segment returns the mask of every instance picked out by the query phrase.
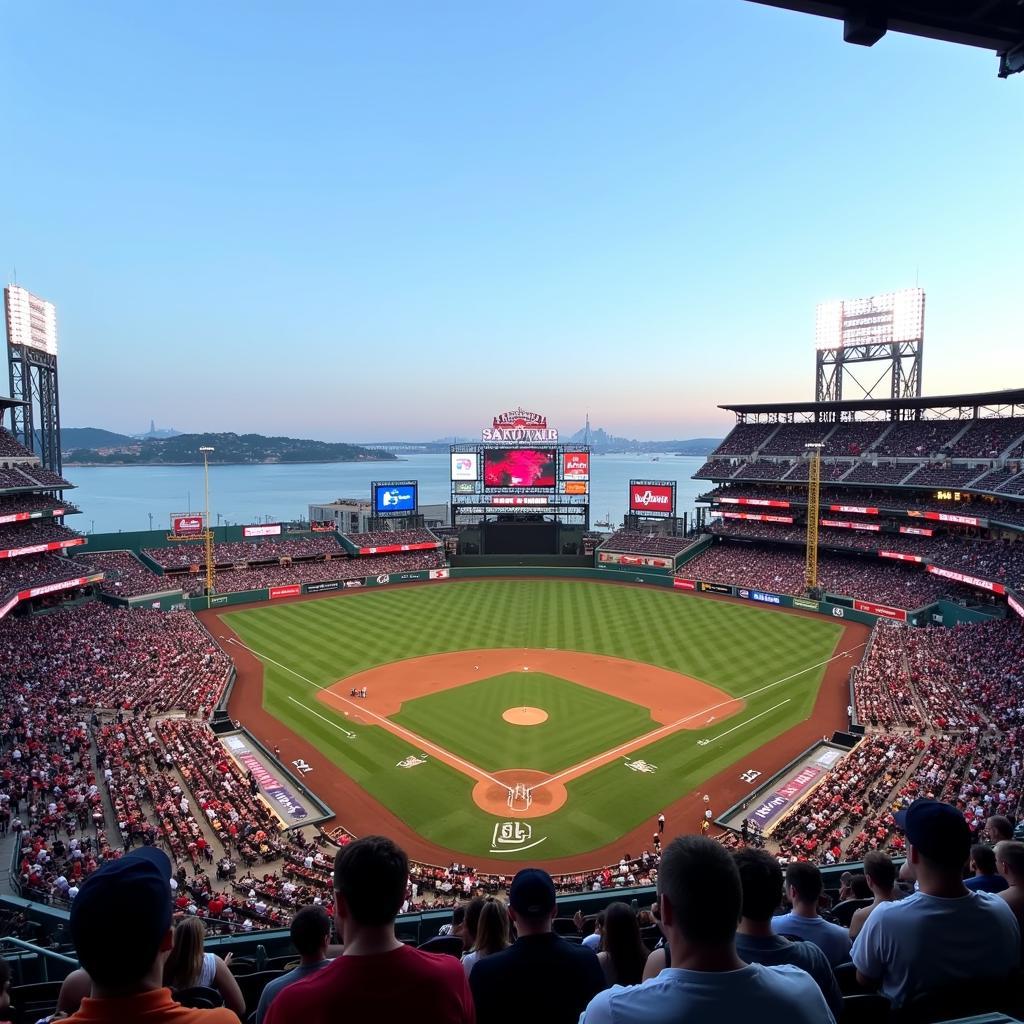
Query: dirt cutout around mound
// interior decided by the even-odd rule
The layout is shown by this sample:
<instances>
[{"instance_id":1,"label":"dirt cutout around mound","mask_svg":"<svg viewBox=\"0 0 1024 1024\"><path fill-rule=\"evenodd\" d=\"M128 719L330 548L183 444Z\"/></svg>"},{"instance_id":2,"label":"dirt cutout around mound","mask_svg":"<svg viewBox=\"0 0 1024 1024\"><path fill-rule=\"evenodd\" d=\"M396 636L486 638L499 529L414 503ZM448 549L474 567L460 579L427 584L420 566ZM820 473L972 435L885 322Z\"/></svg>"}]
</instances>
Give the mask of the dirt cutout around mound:
<instances>
[{"instance_id":1,"label":"dirt cutout around mound","mask_svg":"<svg viewBox=\"0 0 1024 1024\"><path fill-rule=\"evenodd\" d=\"M557 810L565 803L568 782L679 730L700 729L738 713L744 706L744 701L691 677L652 665L601 655L550 649L499 648L439 654L394 662L352 675L316 693L317 699L354 722L382 726L474 780L474 801L486 812L499 815L513 810L522 817L537 817ZM658 727L553 775L512 766L497 772L486 771L389 719L406 701L509 673L533 671L555 676L649 708ZM513 708L502 714L519 713L525 720L513 724L538 724L549 716L542 708ZM519 782L530 788L530 805L507 803Z\"/></svg>"},{"instance_id":2,"label":"dirt cutout around mound","mask_svg":"<svg viewBox=\"0 0 1024 1024\"><path fill-rule=\"evenodd\" d=\"M520 726L533 726L541 724L549 719L549 715L544 709L533 707L514 707L506 710L502 715L503 720L510 724Z\"/></svg>"}]
</instances>

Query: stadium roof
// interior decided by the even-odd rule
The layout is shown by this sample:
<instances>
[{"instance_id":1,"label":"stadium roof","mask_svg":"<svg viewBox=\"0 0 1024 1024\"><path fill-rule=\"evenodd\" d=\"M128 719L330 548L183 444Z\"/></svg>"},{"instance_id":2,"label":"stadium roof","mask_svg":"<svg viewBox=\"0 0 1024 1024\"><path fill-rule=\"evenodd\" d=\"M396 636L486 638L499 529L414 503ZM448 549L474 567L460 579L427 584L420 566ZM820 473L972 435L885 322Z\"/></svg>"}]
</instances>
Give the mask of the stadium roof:
<instances>
[{"instance_id":1,"label":"stadium roof","mask_svg":"<svg viewBox=\"0 0 1024 1024\"><path fill-rule=\"evenodd\" d=\"M18 405L27 405L28 403L24 401L11 398L10 397L0 396L0 413L4 412Z\"/></svg>"},{"instance_id":2,"label":"stadium roof","mask_svg":"<svg viewBox=\"0 0 1024 1024\"><path fill-rule=\"evenodd\" d=\"M842 20L844 41L856 44L871 46L890 30L924 37L994 50L1001 58L999 74L1003 77L1024 69L1024 7L1019 0L879 0L852 2L833 0L753 0L766 5Z\"/></svg>"},{"instance_id":3,"label":"stadium roof","mask_svg":"<svg viewBox=\"0 0 1024 1024\"><path fill-rule=\"evenodd\" d=\"M717 408L743 414L755 413L786 414L811 413L825 411L841 412L910 410L1017 406L1024 405L1024 388L985 392L923 397L846 400L835 402L817 402L813 401L778 403L724 404Z\"/></svg>"}]
</instances>

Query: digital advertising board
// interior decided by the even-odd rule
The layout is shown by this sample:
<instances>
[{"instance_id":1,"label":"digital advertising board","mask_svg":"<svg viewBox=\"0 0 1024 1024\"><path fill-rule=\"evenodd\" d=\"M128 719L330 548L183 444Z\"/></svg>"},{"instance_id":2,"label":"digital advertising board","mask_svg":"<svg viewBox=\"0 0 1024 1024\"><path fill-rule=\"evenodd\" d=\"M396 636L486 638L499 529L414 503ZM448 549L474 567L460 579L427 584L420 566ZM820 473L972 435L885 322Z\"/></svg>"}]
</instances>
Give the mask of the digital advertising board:
<instances>
[{"instance_id":1,"label":"digital advertising board","mask_svg":"<svg viewBox=\"0 0 1024 1024\"><path fill-rule=\"evenodd\" d=\"M171 516L171 532L176 536L196 536L204 532L204 524L203 513L190 514L177 514Z\"/></svg>"},{"instance_id":2,"label":"digital advertising board","mask_svg":"<svg viewBox=\"0 0 1024 1024\"><path fill-rule=\"evenodd\" d=\"M676 481L656 480L630 480L628 506L630 513L649 518L669 518L675 516L676 502Z\"/></svg>"},{"instance_id":3,"label":"digital advertising board","mask_svg":"<svg viewBox=\"0 0 1024 1024\"><path fill-rule=\"evenodd\" d=\"M562 452L562 476L563 480L589 481L590 457L590 452Z\"/></svg>"},{"instance_id":4,"label":"digital advertising board","mask_svg":"<svg viewBox=\"0 0 1024 1024\"><path fill-rule=\"evenodd\" d=\"M459 481L474 481L478 479L479 473L478 457L476 452L456 452L451 454L451 479Z\"/></svg>"},{"instance_id":5,"label":"digital advertising board","mask_svg":"<svg viewBox=\"0 0 1024 1024\"><path fill-rule=\"evenodd\" d=\"M279 536L282 532L282 526L279 524L270 524L243 526L243 534L244 538L266 536Z\"/></svg>"},{"instance_id":6,"label":"digital advertising board","mask_svg":"<svg viewBox=\"0 0 1024 1024\"><path fill-rule=\"evenodd\" d=\"M485 488L553 488L556 483L557 468L556 448L486 448L483 453L484 467L483 475Z\"/></svg>"},{"instance_id":7,"label":"digital advertising board","mask_svg":"<svg viewBox=\"0 0 1024 1024\"><path fill-rule=\"evenodd\" d=\"M373 481L372 486L372 504L375 515L379 517L393 517L414 515L418 507L418 483L412 479L403 481Z\"/></svg>"}]
</instances>

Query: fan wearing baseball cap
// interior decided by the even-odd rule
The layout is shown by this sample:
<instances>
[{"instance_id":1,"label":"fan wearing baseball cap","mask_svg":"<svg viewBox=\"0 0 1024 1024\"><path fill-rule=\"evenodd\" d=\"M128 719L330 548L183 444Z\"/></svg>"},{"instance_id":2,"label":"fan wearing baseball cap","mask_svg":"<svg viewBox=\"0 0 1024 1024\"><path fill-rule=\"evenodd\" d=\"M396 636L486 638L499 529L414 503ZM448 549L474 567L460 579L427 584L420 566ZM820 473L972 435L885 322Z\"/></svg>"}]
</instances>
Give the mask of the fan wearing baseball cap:
<instances>
[{"instance_id":1,"label":"fan wearing baseball cap","mask_svg":"<svg viewBox=\"0 0 1024 1024\"><path fill-rule=\"evenodd\" d=\"M236 1015L228 1009L193 1009L180 1006L162 984L163 965L172 947L171 863L163 851L143 846L107 863L86 879L70 908L70 930L79 960L92 982L92 996L83 999L79 1010L66 1020L80 1024L119 1024L130 1021L142 1024L239 1024Z\"/></svg>"},{"instance_id":2,"label":"fan wearing baseball cap","mask_svg":"<svg viewBox=\"0 0 1024 1024\"><path fill-rule=\"evenodd\" d=\"M1005 980L1019 964L1020 935L1017 922L1007 903L994 894L970 891L963 883L963 870L971 850L971 833L962 813L952 805L929 799L918 799L896 814L896 824L906 835L908 861L916 875L919 891L901 901L879 904L867 919L852 948L851 956L861 985L882 991L897 1009L916 997L965 981Z\"/></svg>"},{"instance_id":3,"label":"fan wearing baseball cap","mask_svg":"<svg viewBox=\"0 0 1024 1024\"><path fill-rule=\"evenodd\" d=\"M596 953L588 948L571 944L552 931L552 924L556 911L556 891L550 875L541 869L528 868L516 873L509 890L509 910L518 932L517 941L506 949L476 962L469 977L479 1024L523 1024L524 1019L536 1024L575 1024L590 999L605 986L604 975Z\"/></svg>"}]
</instances>

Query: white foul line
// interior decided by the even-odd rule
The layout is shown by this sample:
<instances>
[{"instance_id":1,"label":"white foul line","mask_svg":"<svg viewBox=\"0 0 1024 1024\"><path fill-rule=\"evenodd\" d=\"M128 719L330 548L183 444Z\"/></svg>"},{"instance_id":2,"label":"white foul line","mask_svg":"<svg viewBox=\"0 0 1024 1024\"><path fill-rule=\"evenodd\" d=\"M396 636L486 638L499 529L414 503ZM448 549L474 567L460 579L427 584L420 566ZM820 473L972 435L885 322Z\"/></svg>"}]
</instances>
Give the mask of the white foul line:
<instances>
[{"instance_id":1,"label":"white foul line","mask_svg":"<svg viewBox=\"0 0 1024 1024\"><path fill-rule=\"evenodd\" d=\"M865 642L837 654L830 658L751 691L739 697L733 697L660 727L656 730L597 755L544 780L533 784L530 789L537 789L548 783L555 781L599 761L613 758L621 751L638 749L646 745L662 733L676 730L687 722L732 703L744 700L782 684L848 655L852 651L865 646Z\"/></svg>"},{"instance_id":2,"label":"white foul line","mask_svg":"<svg viewBox=\"0 0 1024 1024\"><path fill-rule=\"evenodd\" d=\"M227 642L241 647L262 660L274 664L305 682L319 691L326 690L329 697L349 706L363 714L374 718L390 731L401 734L413 740L422 747L432 749L435 753L439 753L447 760L453 761L469 769L477 776L481 776L510 792L512 788L479 767L403 727L331 691L328 686L321 686L287 666L249 647L236 638L228 638ZM299 701L293 701L312 713L318 714Z\"/></svg>"},{"instance_id":3,"label":"white foul line","mask_svg":"<svg viewBox=\"0 0 1024 1024\"><path fill-rule=\"evenodd\" d=\"M350 738L356 738L356 734L345 729L308 706L290 695L286 695L289 700L303 708L307 711L346 735Z\"/></svg>"},{"instance_id":4,"label":"white foul line","mask_svg":"<svg viewBox=\"0 0 1024 1024\"><path fill-rule=\"evenodd\" d=\"M704 745L708 745L765 715L770 713L792 700L792 698L787 698L778 704L746 720L716 736L706 740Z\"/></svg>"}]
</instances>

